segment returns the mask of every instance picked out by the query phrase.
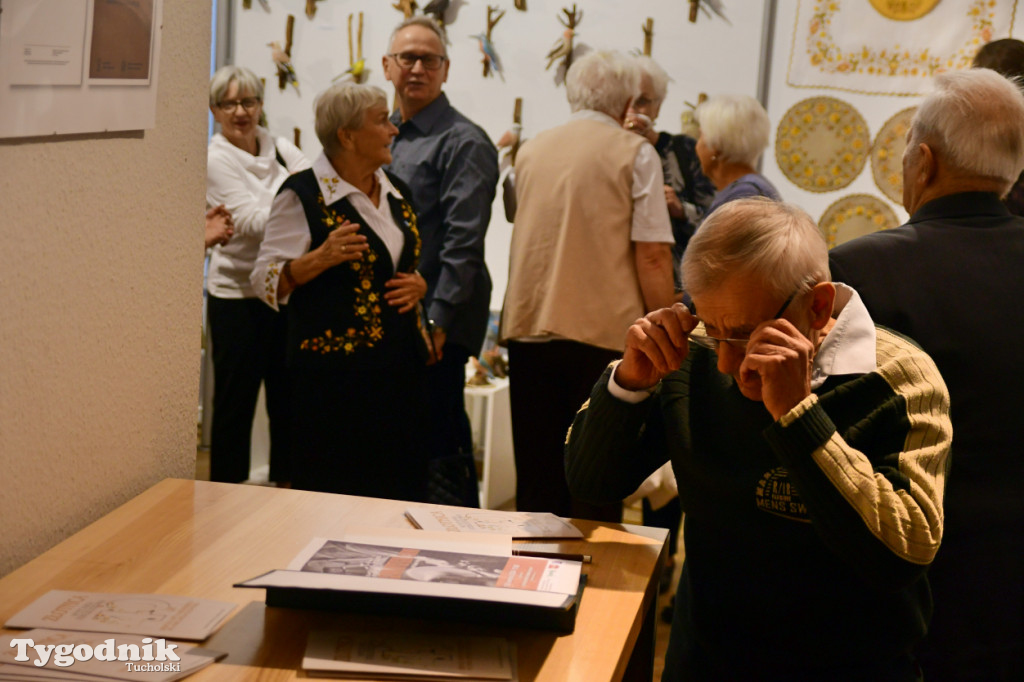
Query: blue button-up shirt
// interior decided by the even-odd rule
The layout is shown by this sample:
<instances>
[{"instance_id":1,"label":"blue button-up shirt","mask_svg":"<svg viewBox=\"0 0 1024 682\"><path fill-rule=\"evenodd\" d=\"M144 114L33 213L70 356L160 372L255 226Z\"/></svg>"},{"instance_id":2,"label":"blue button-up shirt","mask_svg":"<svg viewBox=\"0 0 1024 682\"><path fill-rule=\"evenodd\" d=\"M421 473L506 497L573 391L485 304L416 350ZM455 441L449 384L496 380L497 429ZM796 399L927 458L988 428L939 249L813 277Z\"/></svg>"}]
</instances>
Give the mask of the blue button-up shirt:
<instances>
[{"instance_id":1,"label":"blue button-up shirt","mask_svg":"<svg viewBox=\"0 0 1024 682\"><path fill-rule=\"evenodd\" d=\"M399 110L392 113L391 120L400 130L392 145L393 160L388 169L409 186L422 240L422 247L419 270L429 285L425 301L428 317L447 331L447 343L462 345L474 355L479 352L485 334L490 306L491 280L484 259L484 243L499 176L497 150L483 129L455 110L443 93L409 120L402 123Z\"/></svg>"}]
</instances>

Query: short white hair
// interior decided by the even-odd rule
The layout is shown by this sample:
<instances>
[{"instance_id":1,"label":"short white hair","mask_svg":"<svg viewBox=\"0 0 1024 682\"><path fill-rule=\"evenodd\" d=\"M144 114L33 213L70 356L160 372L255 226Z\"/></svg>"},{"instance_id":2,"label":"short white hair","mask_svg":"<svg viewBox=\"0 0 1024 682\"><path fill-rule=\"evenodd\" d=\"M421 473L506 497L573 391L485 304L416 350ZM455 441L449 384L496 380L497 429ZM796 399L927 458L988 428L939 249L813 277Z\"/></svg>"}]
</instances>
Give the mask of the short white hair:
<instances>
[{"instance_id":1,"label":"short white hair","mask_svg":"<svg viewBox=\"0 0 1024 682\"><path fill-rule=\"evenodd\" d=\"M752 275L776 296L784 297L798 290L831 280L825 239L813 220L805 211L793 204L774 201L761 197L734 200L724 204L709 215L689 241L682 261L683 287L692 296L699 296L718 289L725 280L738 274Z\"/></svg>"},{"instance_id":2,"label":"short white hair","mask_svg":"<svg viewBox=\"0 0 1024 682\"><path fill-rule=\"evenodd\" d=\"M614 118L620 118L631 100L639 90L640 82L640 70L635 60L615 51L594 51L573 62L566 75L565 82L569 104L573 112L588 109L603 112Z\"/></svg>"},{"instance_id":3,"label":"short white hair","mask_svg":"<svg viewBox=\"0 0 1024 682\"><path fill-rule=\"evenodd\" d=\"M975 69L947 72L935 77L935 89L922 101L911 123L914 139L928 144L955 171L963 175L1002 182L1002 195L1012 186L1024 168L1024 98L1018 86L992 69Z\"/></svg>"},{"instance_id":4,"label":"short white hair","mask_svg":"<svg viewBox=\"0 0 1024 682\"><path fill-rule=\"evenodd\" d=\"M388 106L385 91L376 86L345 81L333 85L319 95L314 104L316 133L326 156L331 158L341 150L337 134L338 130L357 130L363 126L366 111L377 105Z\"/></svg>"},{"instance_id":5,"label":"short white hair","mask_svg":"<svg viewBox=\"0 0 1024 682\"><path fill-rule=\"evenodd\" d=\"M209 104L212 109L223 100L232 82L237 83L240 96L244 93L262 101L264 91L262 82L252 71L244 67L228 65L217 70L211 79L209 97Z\"/></svg>"},{"instance_id":6,"label":"short white hair","mask_svg":"<svg viewBox=\"0 0 1024 682\"><path fill-rule=\"evenodd\" d=\"M745 95L719 95L708 99L695 110L695 117L706 145L716 152L724 161L743 164L753 167L768 145L770 134L770 120L763 106L755 98Z\"/></svg>"},{"instance_id":7,"label":"short white hair","mask_svg":"<svg viewBox=\"0 0 1024 682\"><path fill-rule=\"evenodd\" d=\"M640 55L635 57L637 63L642 73L644 73L650 78L654 92L654 99L657 104L663 103L667 95L668 84L671 79L667 72L656 62L651 57L644 55Z\"/></svg>"}]
</instances>

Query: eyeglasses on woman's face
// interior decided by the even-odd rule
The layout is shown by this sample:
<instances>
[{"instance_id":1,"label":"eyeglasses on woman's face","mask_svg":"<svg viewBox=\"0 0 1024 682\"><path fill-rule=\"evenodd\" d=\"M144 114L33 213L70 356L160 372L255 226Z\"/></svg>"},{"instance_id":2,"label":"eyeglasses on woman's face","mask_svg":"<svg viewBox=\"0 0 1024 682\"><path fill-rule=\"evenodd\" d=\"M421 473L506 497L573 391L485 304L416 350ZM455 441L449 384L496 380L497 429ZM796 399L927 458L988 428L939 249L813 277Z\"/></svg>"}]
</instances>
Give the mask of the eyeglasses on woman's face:
<instances>
[{"instance_id":1,"label":"eyeglasses on woman's face","mask_svg":"<svg viewBox=\"0 0 1024 682\"><path fill-rule=\"evenodd\" d=\"M261 99L249 97L244 99L226 100L222 101L217 104L217 108L222 112L226 114L231 114L235 112L238 106L241 106L247 113L254 113L261 103Z\"/></svg>"},{"instance_id":2,"label":"eyeglasses on woman's face","mask_svg":"<svg viewBox=\"0 0 1024 682\"><path fill-rule=\"evenodd\" d=\"M413 69L418 60L422 64L424 69L429 70L438 70L447 58L442 55L428 53L426 54L418 54L410 52L403 52L388 55L403 69Z\"/></svg>"},{"instance_id":3,"label":"eyeglasses on woman's face","mask_svg":"<svg viewBox=\"0 0 1024 682\"><path fill-rule=\"evenodd\" d=\"M704 334L690 332L689 337L690 341L699 346L717 352L721 344L725 343L742 352L745 352L750 338L717 338ZM784 302L778 311L769 319L773 320L780 319L795 298L805 287L800 287L791 294Z\"/></svg>"}]
</instances>

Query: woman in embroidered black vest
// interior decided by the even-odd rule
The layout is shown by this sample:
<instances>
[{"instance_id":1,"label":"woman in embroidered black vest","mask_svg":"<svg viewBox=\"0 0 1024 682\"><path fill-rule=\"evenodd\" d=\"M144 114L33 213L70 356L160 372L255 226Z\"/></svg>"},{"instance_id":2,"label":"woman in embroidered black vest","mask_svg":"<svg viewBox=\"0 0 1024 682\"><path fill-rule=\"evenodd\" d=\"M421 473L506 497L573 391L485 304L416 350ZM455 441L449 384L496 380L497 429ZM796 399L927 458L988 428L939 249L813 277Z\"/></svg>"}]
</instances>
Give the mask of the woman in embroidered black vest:
<instances>
[{"instance_id":1,"label":"woman in embroidered black vest","mask_svg":"<svg viewBox=\"0 0 1024 682\"><path fill-rule=\"evenodd\" d=\"M427 457L421 438L426 409L424 386L426 351L417 311L428 285L416 269L421 243L406 188L380 168L391 160L390 143L398 130L389 122L385 92L374 87L343 82L324 91L316 101L316 132L324 150L309 169L289 177L276 197L251 281L271 308L288 302L288 362L293 386L293 484L296 488L385 498L422 500L425 494Z\"/></svg>"}]
</instances>

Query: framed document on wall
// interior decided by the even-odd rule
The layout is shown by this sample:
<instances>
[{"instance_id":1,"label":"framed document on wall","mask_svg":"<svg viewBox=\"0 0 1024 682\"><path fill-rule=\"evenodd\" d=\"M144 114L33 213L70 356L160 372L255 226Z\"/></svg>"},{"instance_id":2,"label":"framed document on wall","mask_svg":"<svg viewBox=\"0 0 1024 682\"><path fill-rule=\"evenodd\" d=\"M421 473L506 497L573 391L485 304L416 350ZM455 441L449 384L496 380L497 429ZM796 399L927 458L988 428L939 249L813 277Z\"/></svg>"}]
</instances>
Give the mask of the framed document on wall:
<instances>
[{"instance_id":1,"label":"framed document on wall","mask_svg":"<svg viewBox=\"0 0 1024 682\"><path fill-rule=\"evenodd\" d=\"M0 0L0 137L22 137L149 129L155 127L157 82L163 0Z\"/></svg>"}]
</instances>

